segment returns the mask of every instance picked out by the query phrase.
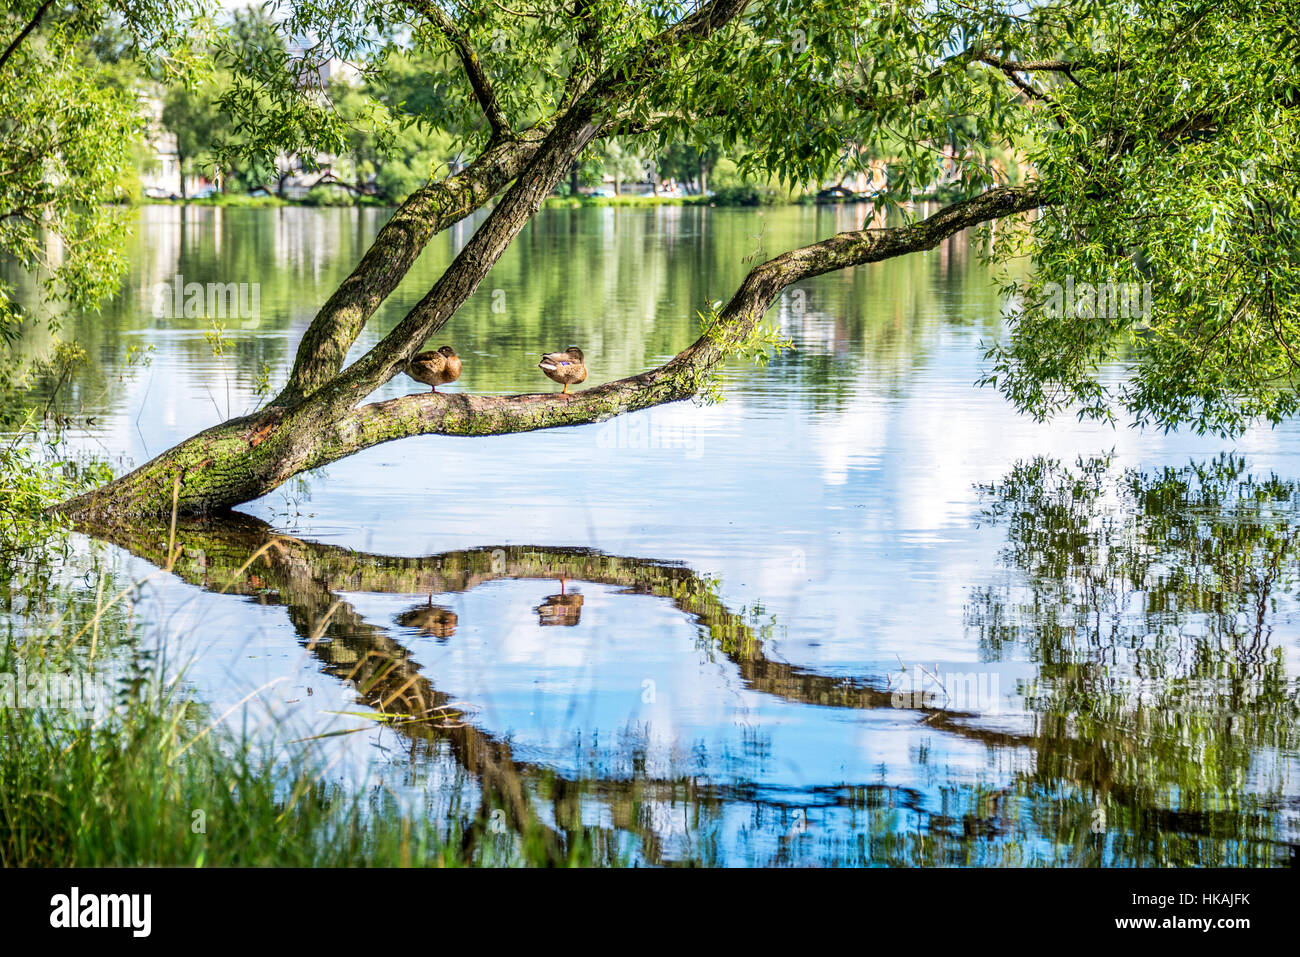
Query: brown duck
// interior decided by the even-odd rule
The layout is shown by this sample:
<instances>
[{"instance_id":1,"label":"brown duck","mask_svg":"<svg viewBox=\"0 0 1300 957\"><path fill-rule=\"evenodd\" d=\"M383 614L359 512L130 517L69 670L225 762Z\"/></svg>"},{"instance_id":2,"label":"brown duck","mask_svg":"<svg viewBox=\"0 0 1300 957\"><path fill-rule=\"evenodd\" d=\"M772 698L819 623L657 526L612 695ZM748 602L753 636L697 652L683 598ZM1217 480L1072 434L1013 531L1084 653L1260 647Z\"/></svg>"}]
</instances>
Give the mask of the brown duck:
<instances>
[{"instance_id":1,"label":"brown duck","mask_svg":"<svg viewBox=\"0 0 1300 957\"><path fill-rule=\"evenodd\" d=\"M409 360L405 370L407 375L419 382L430 385L433 392L437 392L437 386L452 382L459 378L463 365L451 346L445 345L436 350L418 353Z\"/></svg>"},{"instance_id":2,"label":"brown duck","mask_svg":"<svg viewBox=\"0 0 1300 957\"><path fill-rule=\"evenodd\" d=\"M587 377L587 371L582 350L576 346L570 346L566 351L543 355L538 367L552 380L563 385L562 394L568 394L569 385L583 383Z\"/></svg>"}]
</instances>

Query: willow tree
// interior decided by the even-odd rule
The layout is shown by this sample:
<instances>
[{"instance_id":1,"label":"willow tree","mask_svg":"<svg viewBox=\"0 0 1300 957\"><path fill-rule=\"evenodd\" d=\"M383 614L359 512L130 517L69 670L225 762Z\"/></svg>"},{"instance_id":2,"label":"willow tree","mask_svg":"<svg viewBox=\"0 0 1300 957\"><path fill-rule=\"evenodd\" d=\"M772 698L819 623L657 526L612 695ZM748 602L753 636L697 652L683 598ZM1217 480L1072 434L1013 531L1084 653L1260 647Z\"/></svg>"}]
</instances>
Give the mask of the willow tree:
<instances>
[{"instance_id":1,"label":"willow tree","mask_svg":"<svg viewBox=\"0 0 1300 957\"><path fill-rule=\"evenodd\" d=\"M32 368L16 348L26 324L49 320L48 311L20 296L12 267L32 273L39 303L88 310L117 289L126 270L121 241L125 224L121 205L135 176L132 147L143 134L144 121L135 88L144 61L153 77L183 81L194 74L208 25L196 0L96 0L77 4L43 0L8 0L0 9L0 427L9 433L24 420L22 394L30 383Z\"/></svg>"},{"instance_id":2,"label":"willow tree","mask_svg":"<svg viewBox=\"0 0 1300 957\"><path fill-rule=\"evenodd\" d=\"M700 394L723 359L752 345L766 310L787 285L829 272L929 249L961 230L1005 217L1018 217L1009 253L1032 257L1034 278L1017 291L1008 340L991 350L988 379L1024 410L1041 418L1063 410L1231 432L1262 416L1276 422L1296 410L1297 179L1293 150L1300 124L1300 79L1293 3L1258 0L1062 0L1037 4L983 0L710 0L704 3L525 0L443 3L433 0L318 0L293 6L281 28L309 45L297 60L236 48L239 81L224 101L249 149L271 157L284 150L340 147L345 133L324 92L308 81L314 60L337 56L362 65L370 84L382 81L387 53L410 48L437 54L438 105L417 120L459 131L468 165L426 183L397 208L356 267L324 303L303 336L286 384L263 409L205 430L64 509L78 514L196 512L229 507L267 493L290 477L377 444L420 434L475 436L578 425ZM727 301L705 309L702 335L663 366L569 395L484 396L441 393L365 402L453 318L556 185L588 151L616 136L739 151L741 171L808 184L873 155L889 161L889 190L880 203L903 202L942 183L965 198L897 225L843 232L755 265ZM349 363L349 352L365 325L436 233L490 204L492 210L426 294L379 343ZM1074 302L1073 290L1113 283L1141 284L1151 308L1114 310ZM1030 174L1013 183L996 157L1014 151ZM1118 385L1105 368L1116 359L1131 366ZM375 105L376 130L401 119Z\"/></svg>"}]
</instances>

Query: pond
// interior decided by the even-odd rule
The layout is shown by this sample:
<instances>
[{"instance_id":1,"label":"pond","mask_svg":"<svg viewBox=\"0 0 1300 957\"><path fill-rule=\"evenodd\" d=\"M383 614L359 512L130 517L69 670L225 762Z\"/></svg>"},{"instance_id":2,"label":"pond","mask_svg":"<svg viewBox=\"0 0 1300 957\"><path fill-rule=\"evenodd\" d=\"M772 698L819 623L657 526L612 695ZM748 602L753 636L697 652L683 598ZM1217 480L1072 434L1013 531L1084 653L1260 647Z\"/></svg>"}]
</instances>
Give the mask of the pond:
<instances>
[{"instance_id":1,"label":"pond","mask_svg":"<svg viewBox=\"0 0 1300 957\"><path fill-rule=\"evenodd\" d=\"M78 536L65 568L82 604L95 607L99 569L140 584L131 610L141 640L182 670L191 692L232 725L315 739L342 785L469 815L489 789L543 828L600 827L629 861L644 863L1230 865L1286 864L1300 846L1300 603L1300 427L1254 430L1238 441L1019 417L996 392L974 386L1005 308L977 236L959 236L929 253L822 277L787 291L767 316L794 344L766 367L739 360L725 369L722 404L680 403L585 427L480 439L423 437L380 446L307 476L221 520L178 524L181 555L167 571L170 528L138 525ZM142 208L131 243L131 270L121 292L99 315L63 316L64 332L89 347L93 361L70 385L80 444L126 469L200 429L259 405L259 379L282 383L301 332L388 214L379 210ZM594 384L652 368L690 343L708 302L728 297L753 261L860 224L862 207L761 209L601 208L543 210L431 346L454 344L465 372L447 391L505 394L556 389L536 368L538 353L582 346ZM423 294L473 228L469 221L438 237L356 346L372 345ZM241 315L177 317L166 296L189 283L257 284ZM401 375L377 393L387 397L423 389ZM121 371L131 349L149 361Z\"/></svg>"}]
</instances>

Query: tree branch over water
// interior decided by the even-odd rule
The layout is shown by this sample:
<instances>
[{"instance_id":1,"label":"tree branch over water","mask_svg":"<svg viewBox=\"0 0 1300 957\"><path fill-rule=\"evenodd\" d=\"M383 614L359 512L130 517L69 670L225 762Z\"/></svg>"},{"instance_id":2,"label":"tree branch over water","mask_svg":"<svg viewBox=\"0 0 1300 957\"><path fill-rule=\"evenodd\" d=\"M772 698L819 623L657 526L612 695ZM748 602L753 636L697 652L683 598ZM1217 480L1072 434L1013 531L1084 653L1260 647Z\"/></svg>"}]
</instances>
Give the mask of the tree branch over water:
<instances>
[{"instance_id":1,"label":"tree branch over water","mask_svg":"<svg viewBox=\"0 0 1300 957\"><path fill-rule=\"evenodd\" d=\"M1038 188L1032 187L997 189L973 199L952 205L913 225L841 233L829 239L787 252L754 268L701 337L667 363L652 370L575 393L507 396L425 393L362 406L340 419L332 435L321 447L322 464L382 442L419 434L472 435L501 434L597 422L619 414L696 396L717 366L750 338L763 315L784 289L796 282L836 270L884 260L932 248L962 230L998 218L1029 211L1044 203Z\"/></svg>"},{"instance_id":2,"label":"tree branch over water","mask_svg":"<svg viewBox=\"0 0 1300 957\"><path fill-rule=\"evenodd\" d=\"M466 74L474 99L465 101L466 143L479 153L466 168L414 191L308 326L284 390L260 412L215 425L93 493L62 504L68 514L169 514L176 482L183 514L225 509L268 493L294 475L380 443L420 434L480 436L584 424L700 394L723 361L750 345L765 311L791 282L927 249L971 226L1047 207L1025 232L1035 271L1010 320L1010 341L991 350L988 378L1019 408L1043 417L1070 406L1094 418L1112 416L1113 398L1098 371L1130 344L1132 376L1118 396L1138 420L1238 431L1257 417L1276 421L1300 407L1292 350L1300 263L1294 260L1296 174L1277 152L1300 121L1294 84L1264 85L1242 59L1290 22L1250 6L1241 22L1180 9L1135 20L1119 7L1063 1L1029 31L1015 10L991 10L973 31L968 12L925 5L831 5L803 10L761 0L711 0L684 14L596 0L556 6L554 16L520 23L493 7L459 8L455 18L428 0L409 0L455 50L454 85ZM745 141L744 172L806 184L820 181L849 156L888 156L887 202L908 201L939 188L966 197L913 224L841 233L755 266L696 341L657 368L569 395L423 395L361 405L456 315L562 179L598 139L647 131L693 143ZM346 357L375 311L395 291L433 235L492 202L491 210L430 289L380 341L345 368ZM1155 290L1151 316L1051 316L1043 284L1070 280L1140 282ZM487 74L476 52L502 29L515 31ZM1022 154L1024 176L1010 177L993 150ZM360 46L368 21L344 39ZM1251 264L1223 274L1220 261Z\"/></svg>"},{"instance_id":3,"label":"tree branch over water","mask_svg":"<svg viewBox=\"0 0 1300 957\"><path fill-rule=\"evenodd\" d=\"M340 404L332 406L329 393L293 408L275 407L216 426L101 489L63 504L62 512L83 517L115 511L167 514L172 508L173 475L181 474L180 508L184 513L217 510L266 494L292 476L381 443L420 434L491 435L597 422L618 414L689 398L703 390L716 366L745 345L771 303L789 284L833 271L931 249L962 230L984 222L1032 210L1045 202L1038 187L1001 188L947 207L918 223L890 228L850 231L786 253L754 267L698 340L667 363L645 373L567 395L478 396L429 393L355 407L347 399L367 393L391 374L403 352L430 335L419 305L408 328L400 325L372 353L376 358L359 361L339 378L354 381ZM460 257L473 263L474 249L468 244ZM432 297L430 309L442 300Z\"/></svg>"}]
</instances>

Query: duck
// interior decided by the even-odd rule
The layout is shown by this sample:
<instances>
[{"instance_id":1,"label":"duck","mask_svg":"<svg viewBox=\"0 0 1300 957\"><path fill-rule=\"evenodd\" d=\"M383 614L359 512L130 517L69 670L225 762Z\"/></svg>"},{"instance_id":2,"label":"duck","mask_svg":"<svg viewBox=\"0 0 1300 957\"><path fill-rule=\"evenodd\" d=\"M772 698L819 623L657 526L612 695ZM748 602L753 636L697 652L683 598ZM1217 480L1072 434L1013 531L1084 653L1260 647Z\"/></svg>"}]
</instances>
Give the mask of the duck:
<instances>
[{"instance_id":1,"label":"duck","mask_svg":"<svg viewBox=\"0 0 1300 957\"><path fill-rule=\"evenodd\" d=\"M568 394L568 385L583 383L587 377L587 371L582 350L576 346L571 346L563 352L544 354L538 366L550 379L563 385L562 394Z\"/></svg>"},{"instance_id":2,"label":"duck","mask_svg":"<svg viewBox=\"0 0 1300 957\"><path fill-rule=\"evenodd\" d=\"M454 349L449 345L445 345L436 350L418 353L409 360L405 369L406 374L417 381L431 386L431 391L436 393L437 386L455 381L461 374L462 364Z\"/></svg>"}]
</instances>

